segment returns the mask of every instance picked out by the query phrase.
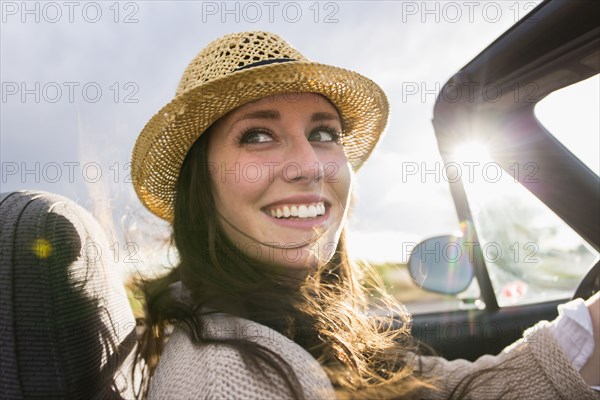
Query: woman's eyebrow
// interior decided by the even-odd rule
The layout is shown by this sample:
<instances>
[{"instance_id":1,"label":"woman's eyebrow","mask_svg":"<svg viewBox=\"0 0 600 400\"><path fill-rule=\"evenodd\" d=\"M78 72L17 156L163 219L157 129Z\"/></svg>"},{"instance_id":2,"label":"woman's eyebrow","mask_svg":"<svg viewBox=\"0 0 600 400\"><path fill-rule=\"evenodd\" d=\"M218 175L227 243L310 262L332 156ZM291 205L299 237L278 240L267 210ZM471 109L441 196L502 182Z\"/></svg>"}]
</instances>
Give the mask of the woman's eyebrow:
<instances>
[{"instance_id":1,"label":"woman's eyebrow","mask_svg":"<svg viewBox=\"0 0 600 400\"><path fill-rule=\"evenodd\" d=\"M327 120L340 120L339 116L335 114L327 112L317 112L313 114L312 113L311 120L313 122L317 122Z\"/></svg>"},{"instance_id":2,"label":"woman's eyebrow","mask_svg":"<svg viewBox=\"0 0 600 400\"><path fill-rule=\"evenodd\" d=\"M244 115L234 121L233 125L243 120L250 119L267 119L278 120L281 116L279 112L275 110L258 110L260 111L255 111Z\"/></svg>"},{"instance_id":3,"label":"woman's eyebrow","mask_svg":"<svg viewBox=\"0 0 600 400\"><path fill-rule=\"evenodd\" d=\"M279 120L281 116L280 112L276 110L259 110L243 115L234 121L232 125L234 125L241 121L249 119L262 119ZM338 115L333 113L327 112L316 112L311 115L311 122L318 122L328 120L338 120L340 119Z\"/></svg>"}]
</instances>

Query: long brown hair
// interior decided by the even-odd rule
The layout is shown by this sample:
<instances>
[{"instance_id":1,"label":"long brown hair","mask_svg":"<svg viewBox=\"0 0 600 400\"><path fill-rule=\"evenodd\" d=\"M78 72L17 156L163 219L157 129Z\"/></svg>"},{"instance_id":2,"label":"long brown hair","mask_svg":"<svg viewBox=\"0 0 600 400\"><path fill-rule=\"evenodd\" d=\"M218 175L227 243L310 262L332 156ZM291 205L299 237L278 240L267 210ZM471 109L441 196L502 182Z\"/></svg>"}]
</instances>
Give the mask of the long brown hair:
<instances>
[{"instance_id":1,"label":"long brown hair","mask_svg":"<svg viewBox=\"0 0 600 400\"><path fill-rule=\"evenodd\" d=\"M145 296L145 328L137 349L136 360L143 365L143 385L138 397L144 397L151 377L163 350L167 327L173 323L185 326L192 340L198 343L226 343L237 348L250 366L257 366L257 360L262 361L282 377L296 398L304 398L300 384L292 369L279 355L260 345L244 339L211 339L204 335L202 310L207 307L254 321L274 329L306 349L323 366L339 398L393 398L417 396L420 389L431 388L432 384L414 372L410 360L417 352L410 333L410 321L402 307L386 293L379 279L368 267L351 262L348 257L342 232L334 257L294 290L290 290L289 283L282 283L281 274L275 267L262 265L246 256L230 242L221 229L215 216L207 154L210 127L190 149L181 169L177 185L172 239L179 254L179 264L166 275L157 279L139 282ZM189 289L193 306L172 296L170 287L179 281ZM368 312L378 308L383 312Z\"/></svg>"}]
</instances>

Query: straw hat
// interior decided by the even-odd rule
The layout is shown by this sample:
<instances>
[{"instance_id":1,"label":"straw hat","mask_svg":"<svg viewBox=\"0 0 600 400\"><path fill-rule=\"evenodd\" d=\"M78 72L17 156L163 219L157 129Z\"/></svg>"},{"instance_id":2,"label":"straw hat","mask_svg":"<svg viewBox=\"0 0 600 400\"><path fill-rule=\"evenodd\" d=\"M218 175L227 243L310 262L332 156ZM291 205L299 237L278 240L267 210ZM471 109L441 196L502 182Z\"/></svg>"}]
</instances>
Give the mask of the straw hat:
<instances>
[{"instance_id":1,"label":"straw hat","mask_svg":"<svg viewBox=\"0 0 600 400\"><path fill-rule=\"evenodd\" d=\"M224 36L208 44L192 61L183 74L174 99L160 110L144 127L135 144L132 156L132 181L137 194L144 205L157 216L168 221L172 221L176 182L185 156L198 137L219 118L242 105L272 95L287 93L308 92L321 94L330 100L340 113L345 127L343 141L344 148L351 166L356 171L370 155L387 123L389 109L386 96L379 86L367 78L355 72L310 61L278 36L267 32L243 32Z\"/></svg>"}]
</instances>

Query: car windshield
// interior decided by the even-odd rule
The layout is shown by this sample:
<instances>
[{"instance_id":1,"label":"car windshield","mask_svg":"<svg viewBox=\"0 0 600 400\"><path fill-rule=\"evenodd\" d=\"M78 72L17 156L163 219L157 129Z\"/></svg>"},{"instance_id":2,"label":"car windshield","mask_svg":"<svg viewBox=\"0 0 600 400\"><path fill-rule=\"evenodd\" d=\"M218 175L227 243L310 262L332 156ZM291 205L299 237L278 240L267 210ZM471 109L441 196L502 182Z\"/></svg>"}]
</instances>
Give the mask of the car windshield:
<instances>
[{"instance_id":1,"label":"car windshield","mask_svg":"<svg viewBox=\"0 0 600 400\"><path fill-rule=\"evenodd\" d=\"M473 173L473 179L463 180L479 241L473 246L480 246L499 305L504 306L568 298L572 295L582 277L598 261L598 252L584 240L542 202L519 183L517 174L525 174L524 181L536 179L536 163L521 165L515 163L507 173L488 158L484 148L470 149L467 154L477 154L477 160L465 155L473 164L481 167L480 173Z\"/></svg>"}]
</instances>

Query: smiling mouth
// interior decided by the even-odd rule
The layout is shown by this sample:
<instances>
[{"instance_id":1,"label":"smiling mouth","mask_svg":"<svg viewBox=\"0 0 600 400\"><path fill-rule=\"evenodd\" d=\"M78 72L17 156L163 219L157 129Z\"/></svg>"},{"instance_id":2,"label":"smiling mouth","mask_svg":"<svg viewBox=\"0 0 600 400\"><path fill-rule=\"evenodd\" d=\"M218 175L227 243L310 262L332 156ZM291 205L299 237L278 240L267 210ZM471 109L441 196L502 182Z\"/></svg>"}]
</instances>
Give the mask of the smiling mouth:
<instances>
[{"instance_id":1,"label":"smiling mouth","mask_svg":"<svg viewBox=\"0 0 600 400\"><path fill-rule=\"evenodd\" d=\"M273 207L266 208L264 211L272 217L279 219L294 219L303 220L313 218L324 215L326 211L326 208L324 202L318 202L316 203L300 204L280 205Z\"/></svg>"}]
</instances>

